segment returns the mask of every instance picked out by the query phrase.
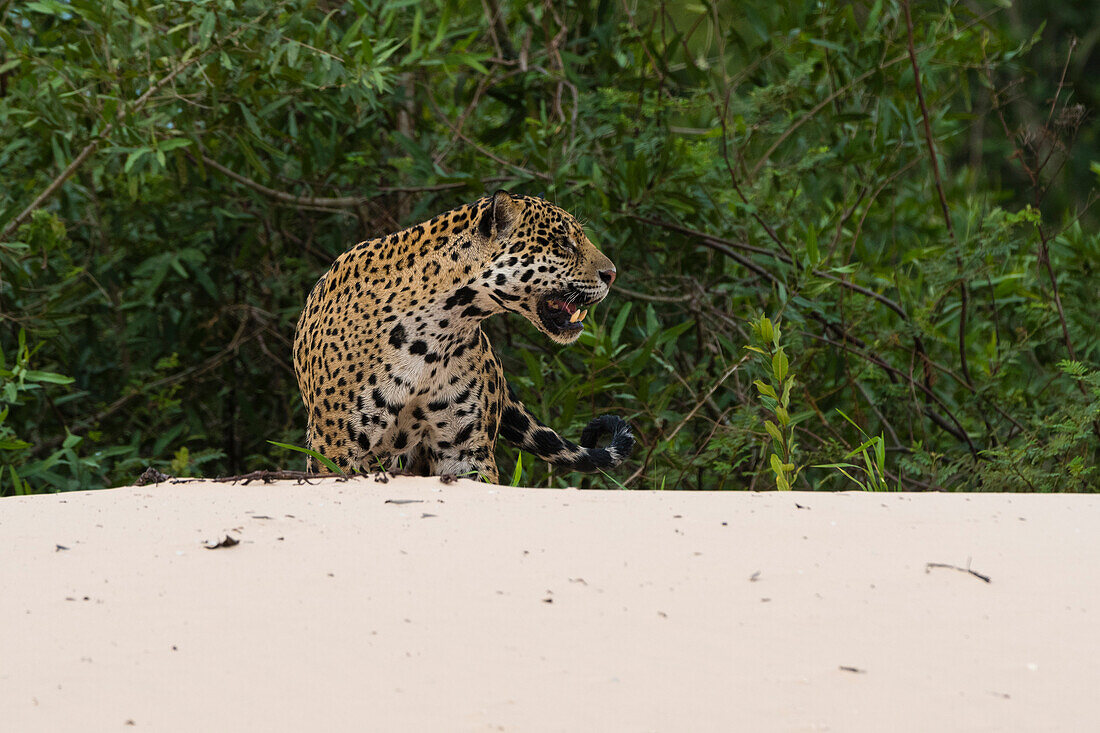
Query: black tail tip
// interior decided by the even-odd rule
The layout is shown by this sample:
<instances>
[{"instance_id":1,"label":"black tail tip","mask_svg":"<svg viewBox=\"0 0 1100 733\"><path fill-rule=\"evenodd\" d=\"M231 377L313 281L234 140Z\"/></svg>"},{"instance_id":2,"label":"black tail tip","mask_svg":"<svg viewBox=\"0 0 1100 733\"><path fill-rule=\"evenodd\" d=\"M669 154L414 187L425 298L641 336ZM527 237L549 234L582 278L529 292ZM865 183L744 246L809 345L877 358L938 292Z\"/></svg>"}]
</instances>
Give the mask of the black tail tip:
<instances>
[{"instance_id":1,"label":"black tail tip","mask_svg":"<svg viewBox=\"0 0 1100 733\"><path fill-rule=\"evenodd\" d=\"M582 432L579 445L590 450L596 448L599 438L605 434L610 434L610 441L607 447L608 452L616 459L616 464L630 457L635 445L635 439L628 423L618 416L612 415L602 415L593 419Z\"/></svg>"}]
</instances>

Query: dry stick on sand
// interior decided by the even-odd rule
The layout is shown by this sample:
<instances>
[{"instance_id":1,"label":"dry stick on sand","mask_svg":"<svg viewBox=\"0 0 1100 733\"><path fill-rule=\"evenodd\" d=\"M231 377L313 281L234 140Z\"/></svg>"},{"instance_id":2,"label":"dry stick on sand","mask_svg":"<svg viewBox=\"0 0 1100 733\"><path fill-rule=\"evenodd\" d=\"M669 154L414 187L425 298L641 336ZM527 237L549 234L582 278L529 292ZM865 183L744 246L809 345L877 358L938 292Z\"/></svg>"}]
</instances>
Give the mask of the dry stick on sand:
<instances>
[{"instance_id":1,"label":"dry stick on sand","mask_svg":"<svg viewBox=\"0 0 1100 733\"><path fill-rule=\"evenodd\" d=\"M216 478L217 481L237 483L239 481L246 485L252 481L259 480L267 484L277 480L295 480L300 484L320 479L333 478L346 481L348 477L332 473L316 473L304 471L284 470L259 470L244 474Z\"/></svg>"},{"instance_id":2,"label":"dry stick on sand","mask_svg":"<svg viewBox=\"0 0 1100 733\"><path fill-rule=\"evenodd\" d=\"M968 561L968 566L964 568L948 564L938 563L926 563L926 573L929 573L932 568L939 568L952 569L973 575L986 583L991 583L991 579L990 577L970 569Z\"/></svg>"}]
</instances>

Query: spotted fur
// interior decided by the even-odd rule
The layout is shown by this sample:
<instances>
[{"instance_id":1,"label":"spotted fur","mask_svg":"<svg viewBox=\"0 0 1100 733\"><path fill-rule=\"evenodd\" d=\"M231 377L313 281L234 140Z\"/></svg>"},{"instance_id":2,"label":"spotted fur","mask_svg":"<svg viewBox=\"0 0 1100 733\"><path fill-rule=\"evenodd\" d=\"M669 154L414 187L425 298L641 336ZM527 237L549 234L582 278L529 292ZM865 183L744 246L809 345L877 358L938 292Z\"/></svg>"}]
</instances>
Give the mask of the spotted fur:
<instances>
[{"instance_id":1,"label":"spotted fur","mask_svg":"<svg viewBox=\"0 0 1100 733\"><path fill-rule=\"evenodd\" d=\"M384 238L363 242L341 255L311 291L295 332L294 365L308 417L307 444L346 470L403 469L426 475L477 475L493 483L499 478L493 452L497 436L563 469L589 472L618 466L633 450L634 439L625 421L609 414L595 418L582 433L579 446L563 438L532 415L506 384L501 365L480 323L495 313L518 312L557 343L572 343L584 325L570 322L606 296L616 273L613 263L590 242L574 217L544 200L500 192ZM596 447L602 434L611 435L607 447Z\"/></svg>"}]
</instances>

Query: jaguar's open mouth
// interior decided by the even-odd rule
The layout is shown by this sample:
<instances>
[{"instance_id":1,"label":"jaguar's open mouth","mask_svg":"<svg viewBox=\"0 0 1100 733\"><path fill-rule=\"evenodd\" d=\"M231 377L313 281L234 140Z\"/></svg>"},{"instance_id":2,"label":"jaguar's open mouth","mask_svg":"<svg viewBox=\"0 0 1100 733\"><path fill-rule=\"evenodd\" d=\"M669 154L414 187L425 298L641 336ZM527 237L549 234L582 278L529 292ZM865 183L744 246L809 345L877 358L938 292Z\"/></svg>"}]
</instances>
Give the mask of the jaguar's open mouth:
<instances>
[{"instance_id":1,"label":"jaguar's open mouth","mask_svg":"<svg viewBox=\"0 0 1100 733\"><path fill-rule=\"evenodd\" d=\"M577 334L584 329L583 322L588 313L588 307L599 301L584 303L575 303L559 295L553 295L540 300L537 308L540 319L548 331L555 335L570 335Z\"/></svg>"}]
</instances>

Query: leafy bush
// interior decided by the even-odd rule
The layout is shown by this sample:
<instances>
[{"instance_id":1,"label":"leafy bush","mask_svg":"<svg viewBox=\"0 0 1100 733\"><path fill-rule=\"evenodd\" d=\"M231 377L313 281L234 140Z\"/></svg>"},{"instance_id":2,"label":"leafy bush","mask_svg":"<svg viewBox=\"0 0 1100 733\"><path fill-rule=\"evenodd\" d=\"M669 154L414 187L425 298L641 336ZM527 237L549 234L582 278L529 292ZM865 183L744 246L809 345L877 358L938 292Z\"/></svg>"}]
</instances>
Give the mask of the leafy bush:
<instances>
[{"instance_id":1,"label":"leafy bush","mask_svg":"<svg viewBox=\"0 0 1100 733\"><path fill-rule=\"evenodd\" d=\"M1013 13L943 3L620 3L574 0L565 3L197 0L185 3L45 0L0 6L0 162L10 184L0 190L1 493L128 484L147 464L179 474L229 474L287 463L289 454L268 441L300 444L305 425L289 358L294 325L307 291L335 256L354 242L399 229L499 187L546 196L582 217L594 241L617 262L621 279L577 346L557 351L519 318L496 318L487 323L515 389L542 418L574 438L593 413L615 411L631 420L641 441L633 463L615 477L562 475L527 459L513 479L527 484L685 488L847 488L851 482L833 466L873 458L861 474L875 487L1045 491L1096 490L1100 446L1100 337L1094 323L1100 247L1093 204L1095 135L1078 100L1095 98L1095 54L1056 32L1032 35L1027 20L1050 11L1055 29L1073 27L1075 10L1026 3ZM764 344L749 322L762 313L783 327L783 343ZM758 381L778 389L774 405L759 398ZM780 346L793 387L775 371ZM747 345L768 351L768 359L745 359ZM502 447L500 466L517 465L518 455Z\"/></svg>"}]
</instances>

